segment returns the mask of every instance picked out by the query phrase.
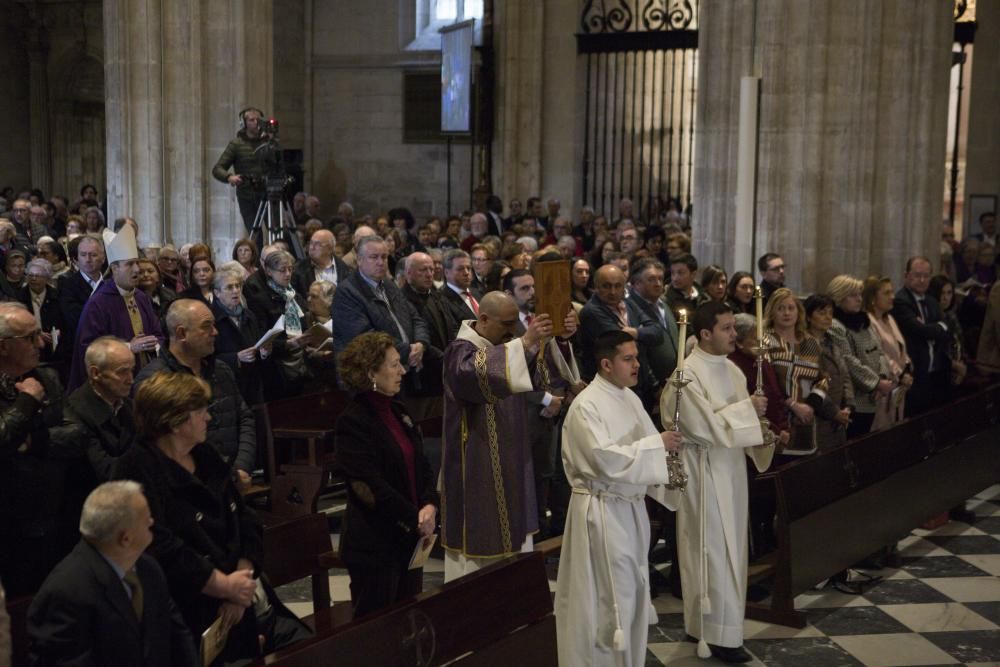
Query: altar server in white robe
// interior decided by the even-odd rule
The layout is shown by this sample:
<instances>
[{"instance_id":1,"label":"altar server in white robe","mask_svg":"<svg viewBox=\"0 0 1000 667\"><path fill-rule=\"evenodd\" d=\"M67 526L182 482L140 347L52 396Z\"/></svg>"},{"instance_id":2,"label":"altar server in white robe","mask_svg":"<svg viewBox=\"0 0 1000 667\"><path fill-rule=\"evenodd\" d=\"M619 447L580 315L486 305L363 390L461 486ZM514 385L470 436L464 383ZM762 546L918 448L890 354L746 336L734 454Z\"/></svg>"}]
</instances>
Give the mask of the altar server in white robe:
<instances>
[{"instance_id":1,"label":"altar server in white robe","mask_svg":"<svg viewBox=\"0 0 1000 667\"><path fill-rule=\"evenodd\" d=\"M679 449L682 435L676 432L659 433L632 387L638 382L638 349L632 336L619 330L599 335L594 348L598 372L591 384L573 400L564 422L562 459L572 491L563 538L555 602L559 662L563 667L638 666L645 664L648 624L656 622L649 595L647 552L650 529L643 496L667 480L666 451Z\"/></svg>"},{"instance_id":2,"label":"altar server in white robe","mask_svg":"<svg viewBox=\"0 0 1000 667\"><path fill-rule=\"evenodd\" d=\"M692 323L698 342L684 364L684 379L692 381L681 391L680 424L684 445L681 456L690 479L678 507L678 539L686 632L699 641L698 654L705 659L711 655L730 663L750 661L751 656L742 648L748 561L748 501L746 457L751 457L760 472L769 468L774 448L761 445L763 440L759 417L766 411L766 397L748 395L745 376L726 356L734 350L736 339L734 314L726 304L714 301L697 308ZM673 415L677 391L671 384L661 397L661 415Z\"/></svg>"}]
</instances>

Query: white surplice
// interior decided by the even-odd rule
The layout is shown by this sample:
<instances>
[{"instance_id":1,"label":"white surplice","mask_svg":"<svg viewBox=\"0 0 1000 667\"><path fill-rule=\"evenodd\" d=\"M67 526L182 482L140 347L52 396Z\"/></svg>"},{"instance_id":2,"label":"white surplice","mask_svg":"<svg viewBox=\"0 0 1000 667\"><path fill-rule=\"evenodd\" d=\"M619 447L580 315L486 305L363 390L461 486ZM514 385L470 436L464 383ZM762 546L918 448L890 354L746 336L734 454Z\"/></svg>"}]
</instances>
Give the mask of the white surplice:
<instances>
[{"instance_id":1,"label":"white surplice","mask_svg":"<svg viewBox=\"0 0 1000 667\"><path fill-rule=\"evenodd\" d=\"M684 439L682 457L689 480L678 507L678 545L684 606L685 628L688 634L717 646L737 647L742 646L748 560L748 500L746 456L750 456L760 472L769 468L774 449L761 447L762 433L758 416L749 398L744 374L724 356L709 354L697 346L687 358L684 378L692 381L683 389L680 410L680 426ZM676 390L670 384L661 398L661 414L673 416ZM702 550L702 535L708 549Z\"/></svg>"},{"instance_id":2,"label":"white surplice","mask_svg":"<svg viewBox=\"0 0 1000 667\"><path fill-rule=\"evenodd\" d=\"M591 384L573 400L564 422L562 434L562 457L568 482L573 489L563 537L555 601L559 663L565 667L583 667L620 665L637 666L645 664L648 624L657 621L649 597L647 552L650 529L643 498L652 485L665 483L667 470L662 439L635 392L617 387L597 374Z\"/></svg>"}]
</instances>

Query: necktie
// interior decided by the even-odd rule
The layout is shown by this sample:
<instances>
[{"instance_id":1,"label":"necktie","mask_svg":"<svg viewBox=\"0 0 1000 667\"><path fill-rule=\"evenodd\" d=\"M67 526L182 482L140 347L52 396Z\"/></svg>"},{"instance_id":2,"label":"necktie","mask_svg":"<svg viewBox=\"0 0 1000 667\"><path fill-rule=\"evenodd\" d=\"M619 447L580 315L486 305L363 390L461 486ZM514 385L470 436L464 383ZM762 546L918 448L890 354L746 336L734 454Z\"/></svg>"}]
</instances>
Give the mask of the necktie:
<instances>
[{"instance_id":1,"label":"necktie","mask_svg":"<svg viewBox=\"0 0 1000 667\"><path fill-rule=\"evenodd\" d=\"M377 297L385 304L397 328L401 341L407 344L410 342L407 333L401 323L398 319L387 297L386 291L383 283L379 282L376 286L375 292Z\"/></svg>"},{"instance_id":2,"label":"necktie","mask_svg":"<svg viewBox=\"0 0 1000 667\"><path fill-rule=\"evenodd\" d=\"M627 307L623 300L617 306L616 313L620 322L623 327L629 327L627 312Z\"/></svg>"},{"instance_id":3,"label":"necktie","mask_svg":"<svg viewBox=\"0 0 1000 667\"><path fill-rule=\"evenodd\" d=\"M927 318L927 314L926 307L924 299L918 299L917 302L920 313L921 319L926 322Z\"/></svg>"},{"instance_id":4,"label":"necktie","mask_svg":"<svg viewBox=\"0 0 1000 667\"><path fill-rule=\"evenodd\" d=\"M532 314L528 314L525 319L526 325L526 327L530 327L534 319L533 315Z\"/></svg>"},{"instance_id":5,"label":"necktie","mask_svg":"<svg viewBox=\"0 0 1000 667\"><path fill-rule=\"evenodd\" d=\"M131 590L132 594L131 603L137 617L141 623L143 612L143 591L141 583L136 572L133 568L124 574L124 580Z\"/></svg>"},{"instance_id":6,"label":"necktie","mask_svg":"<svg viewBox=\"0 0 1000 667\"><path fill-rule=\"evenodd\" d=\"M470 307L478 318L479 312L479 305L473 296L470 290L466 290L465 294L467 302Z\"/></svg>"}]
</instances>

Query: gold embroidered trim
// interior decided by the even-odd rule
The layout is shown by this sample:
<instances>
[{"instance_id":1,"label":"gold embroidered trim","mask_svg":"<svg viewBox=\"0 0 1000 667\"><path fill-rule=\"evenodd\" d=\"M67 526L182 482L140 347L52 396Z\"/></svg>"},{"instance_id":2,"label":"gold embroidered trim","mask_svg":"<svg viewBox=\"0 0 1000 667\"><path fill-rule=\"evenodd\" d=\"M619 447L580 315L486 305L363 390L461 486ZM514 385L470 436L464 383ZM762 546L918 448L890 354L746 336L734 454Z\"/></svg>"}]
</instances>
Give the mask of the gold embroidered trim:
<instances>
[{"instance_id":1,"label":"gold embroidered trim","mask_svg":"<svg viewBox=\"0 0 1000 667\"><path fill-rule=\"evenodd\" d=\"M510 525L503 481L503 475L500 463L495 404L498 400L489 387L487 367L487 349L479 349L475 355L474 364L481 391L488 402L485 406L489 449L502 541L504 552L512 551Z\"/></svg>"}]
</instances>

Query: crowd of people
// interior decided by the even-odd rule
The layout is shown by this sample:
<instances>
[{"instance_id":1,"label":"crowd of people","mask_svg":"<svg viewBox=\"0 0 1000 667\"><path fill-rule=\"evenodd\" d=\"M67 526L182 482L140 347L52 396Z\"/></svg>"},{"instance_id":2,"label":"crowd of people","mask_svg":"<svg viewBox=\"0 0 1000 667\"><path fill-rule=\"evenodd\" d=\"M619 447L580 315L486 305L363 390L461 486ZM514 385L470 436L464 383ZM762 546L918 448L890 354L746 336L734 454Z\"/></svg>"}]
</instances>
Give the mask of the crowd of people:
<instances>
[{"instance_id":1,"label":"crowd of people","mask_svg":"<svg viewBox=\"0 0 1000 667\"><path fill-rule=\"evenodd\" d=\"M584 207L571 217L556 199L501 200L491 195L480 210L419 221L405 208L358 216L346 201L328 216L317 197L300 192L291 199L292 228L307 256L296 258L285 240L261 247L251 238L240 239L227 256L201 242L181 246L139 241L142 222L126 217L108 223L94 187L85 186L77 201L6 189L0 202L0 576L7 595L37 594L30 621L39 664L58 664L90 640L66 632L66 604L79 611L90 593L73 573L102 556L120 581L117 614L140 602L139 618L163 617L163 636L137 639L136 650L159 654L150 664L187 664L187 652L170 639L170 631L197 637L218 617L232 630L223 661L243 660L306 635L262 579L259 535L241 495L261 466L252 406L336 388L357 396L337 425L336 449L349 494L342 546L357 616L420 590L407 564L415 544L440 528L448 581L563 531L586 478L604 466L566 448L568 413L579 403L576 420L596 419L579 402L613 398L649 417L633 440L653 437L656 451L680 447L679 436L657 436L670 416L668 379L686 358L706 380L718 360L731 359L743 386L726 389L747 416L765 413L775 438L775 463L813 454L933 408L977 378L1000 372L1000 290L994 289L999 238L994 213L980 217L981 233L957 243L946 226L941 257L911 257L902 276L837 275L820 294L799 294L785 285L786 257L769 251L752 267L700 266L692 251L688 217L674 201L639 208L625 198L611 215ZM572 307L567 313L536 313L533 265L568 259ZM739 659L740 633L704 619L687 630L727 661ZM438 419L445 433L439 486L435 483L417 425ZM679 576L686 603L694 599L695 546L669 537L682 554ZM719 439L708 418L684 431L686 442ZM756 387L755 357L763 349L765 402L749 396ZM623 469L615 473L633 496L648 480ZM755 548L765 548L768 533L750 516Z\"/></svg>"}]
</instances>

